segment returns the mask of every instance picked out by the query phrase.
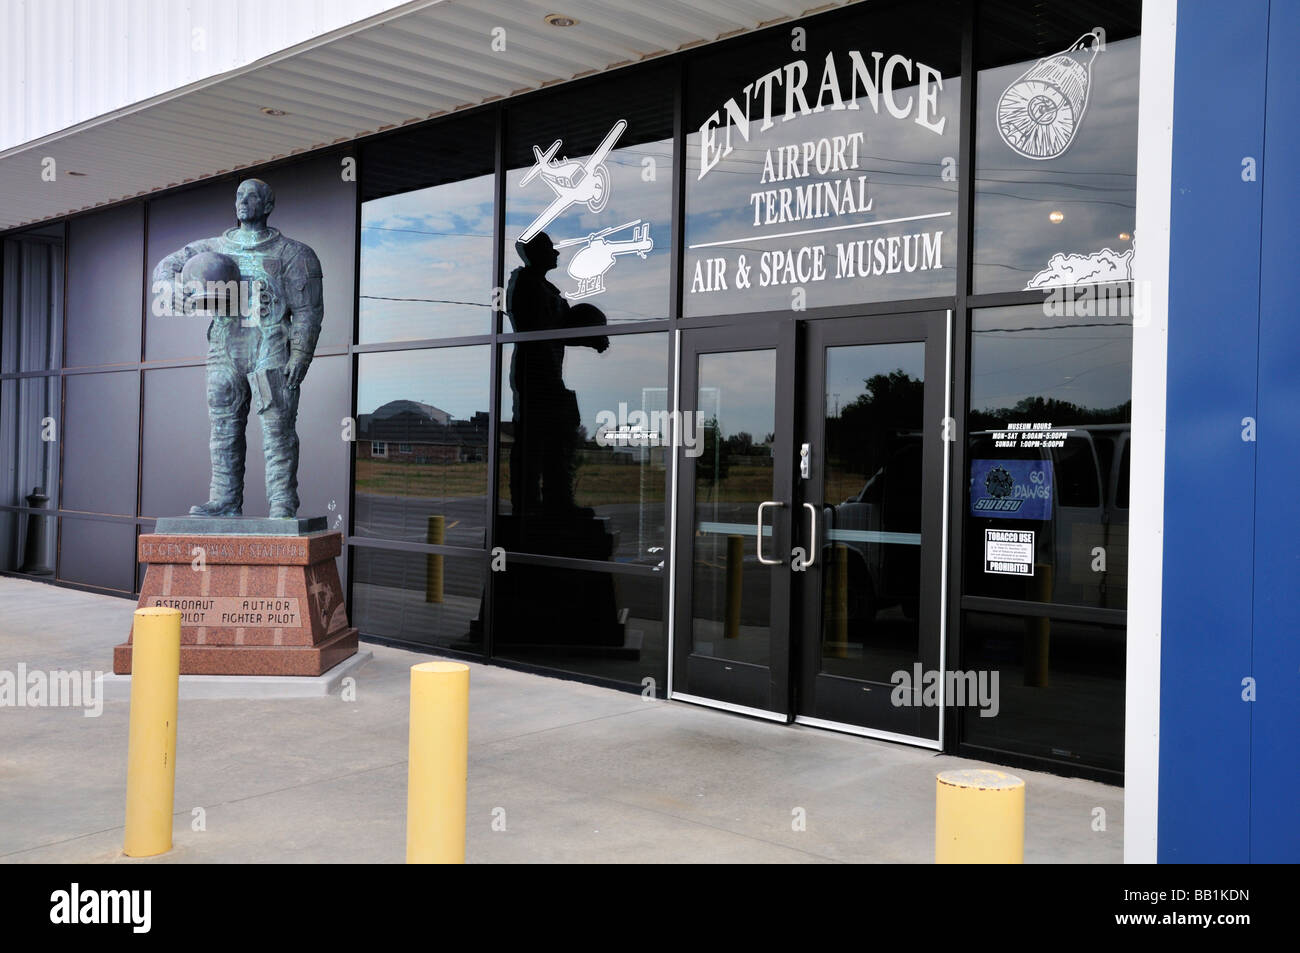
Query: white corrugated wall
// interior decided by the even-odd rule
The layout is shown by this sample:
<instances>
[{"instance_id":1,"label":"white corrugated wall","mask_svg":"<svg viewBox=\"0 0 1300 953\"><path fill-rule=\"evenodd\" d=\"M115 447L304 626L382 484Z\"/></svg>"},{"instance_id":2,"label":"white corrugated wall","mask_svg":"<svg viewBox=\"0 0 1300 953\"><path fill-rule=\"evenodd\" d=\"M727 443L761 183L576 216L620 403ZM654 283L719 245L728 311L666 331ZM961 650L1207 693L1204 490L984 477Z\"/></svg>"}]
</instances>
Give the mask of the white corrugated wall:
<instances>
[{"instance_id":1,"label":"white corrugated wall","mask_svg":"<svg viewBox=\"0 0 1300 953\"><path fill-rule=\"evenodd\" d=\"M0 152L15 146L238 67L387 10L406 5L406 0L0 0Z\"/></svg>"}]
</instances>

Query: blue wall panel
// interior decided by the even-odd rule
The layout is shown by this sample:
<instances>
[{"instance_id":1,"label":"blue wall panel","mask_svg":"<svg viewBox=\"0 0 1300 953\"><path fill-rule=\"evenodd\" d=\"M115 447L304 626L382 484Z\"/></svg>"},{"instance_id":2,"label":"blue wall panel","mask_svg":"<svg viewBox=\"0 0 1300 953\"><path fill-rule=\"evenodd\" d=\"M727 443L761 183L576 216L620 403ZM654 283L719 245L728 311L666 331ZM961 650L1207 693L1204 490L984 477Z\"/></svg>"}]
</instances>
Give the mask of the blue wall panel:
<instances>
[{"instance_id":1,"label":"blue wall panel","mask_svg":"<svg viewBox=\"0 0 1300 953\"><path fill-rule=\"evenodd\" d=\"M1300 215L1300 183L1294 167L1300 152L1300 74L1295 53L1300 46L1300 3L1273 1L1270 11L1266 138L1260 179L1263 193L1260 293L1259 404L1260 433L1256 451L1256 514L1253 672L1259 695L1253 706L1251 812L1251 861L1300 863L1300 311L1296 291L1296 240Z\"/></svg>"},{"instance_id":2,"label":"blue wall panel","mask_svg":"<svg viewBox=\"0 0 1300 953\"><path fill-rule=\"evenodd\" d=\"M1255 457L1256 443L1242 441L1242 417L1256 417L1261 183L1242 181L1242 157L1263 158L1268 3L1264 0L1210 0L1179 6L1175 65L1164 540L1158 857L1163 862L1246 861L1249 854L1250 705L1241 699L1241 680L1251 673Z\"/></svg>"}]
</instances>

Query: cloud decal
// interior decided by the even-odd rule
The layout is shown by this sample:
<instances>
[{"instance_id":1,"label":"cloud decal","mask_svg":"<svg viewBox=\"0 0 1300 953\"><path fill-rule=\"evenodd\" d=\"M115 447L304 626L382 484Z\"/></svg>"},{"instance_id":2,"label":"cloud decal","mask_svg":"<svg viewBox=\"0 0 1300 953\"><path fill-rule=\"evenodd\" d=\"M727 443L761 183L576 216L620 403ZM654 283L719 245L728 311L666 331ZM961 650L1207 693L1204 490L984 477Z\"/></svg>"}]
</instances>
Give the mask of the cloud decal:
<instances>
[{"instance_id":1,"label":"cloud decal","mask_svg":"<svg viewBox=\"0 0 1300 953\"><path fill-rule=\"evenodd\" d=\"M1132 279L1132 264L1134 248L1118 253L1108 247L1090 254L1073 254L1057 253L1051 256L1047 267L1036 274L1027 282L1025 290L1029 290L1064 285L1126 281Z\"/></svg>"}]
</instances>

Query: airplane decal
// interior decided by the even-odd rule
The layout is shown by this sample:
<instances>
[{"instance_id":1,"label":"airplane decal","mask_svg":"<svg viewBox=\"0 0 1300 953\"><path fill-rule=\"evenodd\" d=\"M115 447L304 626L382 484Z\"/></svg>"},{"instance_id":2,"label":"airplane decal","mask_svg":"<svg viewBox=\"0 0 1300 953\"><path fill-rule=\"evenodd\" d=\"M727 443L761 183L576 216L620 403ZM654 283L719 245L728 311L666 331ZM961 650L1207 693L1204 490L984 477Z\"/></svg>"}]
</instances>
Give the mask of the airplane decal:
<instances>
[{"instance_id":1,"label":"airplane decal","mask_svg":"<svg viewBox=\"0 0 1300 953\"><path fill-rule=\"evenodd\" d=\"M555 244L556 250L581 243L586 246L575 253L569 263L567 270L569 275L578 281L578 291L565 293L566 297L575 300L602 293L606 290L603 277L614 265L618 255L636 254L644 260L655 244L650 236L650 223L642 223L640 219L618 226L606 228L582 238L568 239ZM609 241L606 236L629 228L633 229L632 239Z\"/></svg>"},{"instance_id":2,"label":"airplane decal","mask_svg":"<svg viewBox=\"0 0 1300 953\"><path fill-rule=\"evenodd\" d=\"M521 180L520 185L525 186L539 176L556 195L555 199L545 208L520 236L519 242L527 242L549 225L554 219L575 204L585 203L591 212L599 213L607 206L611 190L611 177L604 160L627 127L627 120L619 119L600 144L585 161L562 158L557 162L553 159L563 143L558 139L544 152L534 144L535 164Z\"/></svg>"}]
</instances>

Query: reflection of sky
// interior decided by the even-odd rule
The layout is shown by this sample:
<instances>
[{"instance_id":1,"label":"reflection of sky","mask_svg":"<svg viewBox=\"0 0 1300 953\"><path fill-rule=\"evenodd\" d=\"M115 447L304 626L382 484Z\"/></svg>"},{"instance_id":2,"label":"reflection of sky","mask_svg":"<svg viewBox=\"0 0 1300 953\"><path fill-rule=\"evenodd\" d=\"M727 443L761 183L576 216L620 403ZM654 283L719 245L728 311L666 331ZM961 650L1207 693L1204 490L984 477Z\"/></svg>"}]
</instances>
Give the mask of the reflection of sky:
<instances>
[{"instance_id":1,"label":"reflection of sky","mask_svg":"<svg viewBox=\"0 0 1300 953\"><path fill-rule=\"evenodd\" d=\"M701 354L699 358L700 409L706 420L717 411L722 435L729 438L743 431L751 434L756 444L762 442L767 435L775 431L775 352L771 350Z\"/></svg>"},{"instance_id":2,"label":"reflection of sky","mask_svg":"<svg viewBox=\"0 0 1300 953\"><path fill-rule=\"evenodd\" d=\"M577 394L581 423L593 438L598 427L597 416L602 410L618 414L620 401L627 404L627 410L664 409L668 380L668 339L666 333L611 335L609 348L602 354L588 347L572 346L565 349L563 376L565 386ZM514 345L503 347L502 391L502 420L512 420L514 412L514 400L509 384L509 373Z\"/></svg>"},{"instance_id":3,"label":"reflection of sky","mask_svg":"<svg viewBox=\"0 0 1300 953\"><path fill-rule=\"evenodd\" d=\"M748 144L734 128L731 133L733 151L700 180L699 130L691 130L687 137L687 245L947 211L950 217L876 227L686 251L686 314L691 315L789 308L792 285L757 288L757 270L750 290L739 291L731 287L735 260L743 253L751 266L761 252L822 243L826 246L828 278L806 285L808 307L953 293L955 287L957 182L942 180L944 157L958 157L961 78L948 75L937 95L937 116L948 119L942 137L914 122L892 118L882 102L878 116L861 96L859 110L826 111L779 122L762 133L755 119ZM754 227L753 192L857 176L867 174L867 197L873 200L872 211ZM856 279L834 279L836 243L939 230L944 230L941 271L890 274ZM767 149L856 132L864 133L855 170L761 183ZM727 257L728 291L689 294L696 261L712 257ZM916 90L899 88L895 96L901 103ZM821 61L816 52L805 57L811 65ZM725 128L714 133L720 146L724 140ZM847 88L848 77L841 75L841 85Z\"/></svg>"},{"instance_id":4,"label":"reflection of sky","mask_svg":"<svg viewBox=\"0 0 1300 953\"><path fill-rule=\"evenodd\" d=\"M988 411L1012 407L1025 396L1066 401L1090 408L1111 408L1131 399L1132 323L1122 318L1047 318L1037 306L977 311L972 330L971 408Z\"/></svg>"},{"instance_id":5,"label":"reflection of sky","mask_svg":"<svg viewBox=\"0 0 1300 953\"><path fill-rule=\"evenodd\" d=\"M848 346L828 348L826 358L826 412L828 416L834 415L836 406L844 408L866 393L865 381L876 375L887 375L896 370L904 370L913 380L924 381L924 345L918 342Z\"/></svg>"},{"instance_id":6,"label":"reflection of sky","mask_svg":"<svg viewBox=\"0 0 1300 953\"><path fill-rule=\"evenodd\" d=\"M1084 117L1068 150L1054 160L1033 160L1017 155L1002 140L997 129L996 108L1003 91L1037 61L1031 61L982 71L979 76L976 136L975 256L974 279L977 293L1019 290L1058 252L1089 254L1107 247L1121 253L1131 245L1117 236L1134 231L1139 38L1112 41L1092 60L1092 79ZM1064 221L1056 225L1047 218L1053 209L1064 212Z\"/></svg>"},{"instance_id":7,"label":"reflection of sky","mask_svg":"<svg viewBox=\"0 0 1300 953\"><path fill-rule=\"evenodd\" d=\"M357 407L359 414L373 413L378 407L395 400L410 400L432 405L461 420L470 419L474 413L489 410L489 345L361 354L359 360Z\"/></svg>"},{"instance_id":8,"label":"reflection of sky","mask_svg":"<svg viewBox=\"0 0 1300 953\"><path fill-rule=\"evenodd\" d=\"M490 332L490 301L492 280L493 176L488 175L364 202L362 209L360 300L360 342L366 343ZM416 298L420 301L395 301L390 298Z\"/></svg>"},{"instance_id":9,"label":"reflection of sky","mask_svg":"<svg viewBox=\"0 0 1300 953\"><path fill-rule=\"evenodd\" d=\"M604 276L607 291L582 299L604 311L609 322L667 318L670 291L672 151L671 139L612 149L604 162L611 178L610 201L599 214L591 212L585 203L570 206L543 229L553 242L584 238L594 232L639 220L649 224L654 247L643 261L637 254L619 255ZM520 264L513 242L557 196L539 174L526 187L519 184L532 166L507 172L506 245L506 275ZM577 280L566 273L571 258L585 245L579 244L559 250L559 266L547 276L563 293L577 290ZM544 151L557 139L565 139L563 120L558 117L553 137L535 144ZM631 227L606 236L608 242L629 241L632 237ZM643 161L653 159L654 181L643 181ZM618 141L634 138L636 131L629 125ZM551 161L560 162L566 155L563 144ZM567 156L574 160L584 160L587 156Z\"/></svg>"}]
</instances>

